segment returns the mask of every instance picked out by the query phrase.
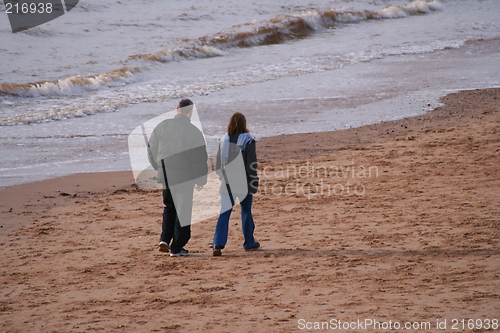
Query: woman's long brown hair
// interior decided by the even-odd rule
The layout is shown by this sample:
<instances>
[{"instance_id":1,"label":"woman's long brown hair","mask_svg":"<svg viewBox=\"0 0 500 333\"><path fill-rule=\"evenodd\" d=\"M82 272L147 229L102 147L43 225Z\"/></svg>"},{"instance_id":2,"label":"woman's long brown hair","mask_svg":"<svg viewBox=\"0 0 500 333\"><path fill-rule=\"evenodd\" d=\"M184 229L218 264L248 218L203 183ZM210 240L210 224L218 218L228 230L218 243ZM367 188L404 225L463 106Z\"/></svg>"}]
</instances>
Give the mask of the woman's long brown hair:
<instances>
[{"instance_id":1,"label":"woman's long brown hair","mask_svg":"<svg viewBox=\"0 0 500 333\"><path fill-rule=\"evenodd\" d=\"M240 133L249 133L249 131L246 126L246 119L245 117L242 113L236 112L231 116L227 129L228 136L231 137L235 134Z\"/></svg>"}]
</instances>

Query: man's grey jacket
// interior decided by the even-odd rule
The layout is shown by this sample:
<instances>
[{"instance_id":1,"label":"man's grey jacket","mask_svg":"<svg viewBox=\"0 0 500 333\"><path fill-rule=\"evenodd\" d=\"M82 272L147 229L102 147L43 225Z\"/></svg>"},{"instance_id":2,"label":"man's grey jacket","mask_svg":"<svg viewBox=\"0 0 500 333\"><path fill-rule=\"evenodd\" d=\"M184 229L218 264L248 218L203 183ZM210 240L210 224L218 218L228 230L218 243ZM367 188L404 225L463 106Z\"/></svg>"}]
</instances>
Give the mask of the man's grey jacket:
<instances>
[{"instance_id":1,"label":"man's grey jacket","mask_svg":"<svg viewBox=\"0 0 500 333\"><path fill-rule=\"evenodd\" d=\"M162 159L164 163L169 187L180 184L193 185L197 185L202 186L206 184L208 171L207 158L208 160L204 137L200 130L192 124L189 117L183 114L176 114L174 118L165 120L158 124L154 130L149 141L148 154L149 161L153 168L158 171L158 182L165 184L163 174Z\"/></svg>"}]
</instances>

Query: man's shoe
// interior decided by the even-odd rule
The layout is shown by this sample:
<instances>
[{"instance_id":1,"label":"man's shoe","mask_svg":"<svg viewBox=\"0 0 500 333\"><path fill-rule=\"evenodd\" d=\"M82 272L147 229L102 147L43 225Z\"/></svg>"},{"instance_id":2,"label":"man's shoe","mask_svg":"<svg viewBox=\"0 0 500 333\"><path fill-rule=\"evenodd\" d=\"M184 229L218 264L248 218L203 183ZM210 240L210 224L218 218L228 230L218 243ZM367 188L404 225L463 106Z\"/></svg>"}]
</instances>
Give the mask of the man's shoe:
<instances>
[{"instance_id":1,"label":"man's shoe","mask_svg":"<svg viewBox=\"0 0 500 333\"><path fill-rule=\"evenodd\" d=\"M170 256L173 257L183 256L187 256L189 255L189 251L185 249L181 249L180 252L176 253L170 252Z\"/></svg>"},{"instance_id":2,"label":"man's shoe","mask_svg":"<svg viewBox=\"0 0 500 333\"><path fill-rule=\"evenodd\" d=\"M170 252L169 246L166 242L162 241L159 244L158 248L160 252Z\"/></svg>"},{"instance_id":3,"label":"man's shoe","mask_svg":"<svg viewBox=\"0 0 500 333\"><path fill-rule=\"evenodd\" d=\"M222 247L218 245L215 245L214 243L213 248L213 256L221 256L222 254Z\"/></svg>"},{"instance_id":4,"label":"man's shoe","mask_svg":"<svg viewBox=\"0 0 500 333\"><path fill-rule=\"evenodd\" d=\"M252 247L244 249L247 251L255 251L259 249L260 248L260 244L259 242L255 242L255 243Z\"/></svg>"}]
</instances>

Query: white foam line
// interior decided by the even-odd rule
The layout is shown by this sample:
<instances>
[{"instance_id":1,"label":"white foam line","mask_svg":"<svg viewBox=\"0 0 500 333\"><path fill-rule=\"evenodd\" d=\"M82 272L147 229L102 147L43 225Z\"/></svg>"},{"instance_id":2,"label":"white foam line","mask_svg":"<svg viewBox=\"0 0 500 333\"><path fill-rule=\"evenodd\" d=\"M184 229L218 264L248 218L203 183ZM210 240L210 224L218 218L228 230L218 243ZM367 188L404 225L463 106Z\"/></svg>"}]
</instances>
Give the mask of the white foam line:
<instances>
[{"instance_id":1,"label":"white foam line","mask_svg":"<svg viewBox=\"0 0 500 333\"><path fill-rule=\"evenodd\" d=\"M60 161L48 163L32 164L27 166L23 166L11 168L1 168L0 171L9 171L16 170L31 169L39 167L45 167L61 165L76 163L89 162L87 161L105 160L110 158L108 156L98 157L89 156L89 160L81 160L83 159L74 160Z\"/></svg>"}]
</instances>

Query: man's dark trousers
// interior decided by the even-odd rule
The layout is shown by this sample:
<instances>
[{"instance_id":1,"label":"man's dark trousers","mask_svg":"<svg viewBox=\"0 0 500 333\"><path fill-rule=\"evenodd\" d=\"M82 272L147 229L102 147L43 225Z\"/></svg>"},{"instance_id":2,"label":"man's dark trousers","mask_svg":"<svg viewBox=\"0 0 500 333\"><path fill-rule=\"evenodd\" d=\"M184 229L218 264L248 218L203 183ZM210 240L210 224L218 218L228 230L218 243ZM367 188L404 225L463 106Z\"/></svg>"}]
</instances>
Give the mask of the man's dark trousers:
<instances>
[{"instance_id":1,"label":"man's dark trousers","mask_svg":"<svg viewBox=\"0 0 500 333\"><path fill-rule=\"evenodd\" d=\"M162 226L162 232L160 240L168 244L173 240L170 248L172 253L179 253L187 243L189 241L191 234L191 225L181 226L170 188L163 189L163 202L165 206L164 208ZM182 194L185 198L186 202L192 202L192 193L193 189L191 186L191 193L187 192ZM191 209L192 206L188 208Z\"/></svg>"}]
</instances>

